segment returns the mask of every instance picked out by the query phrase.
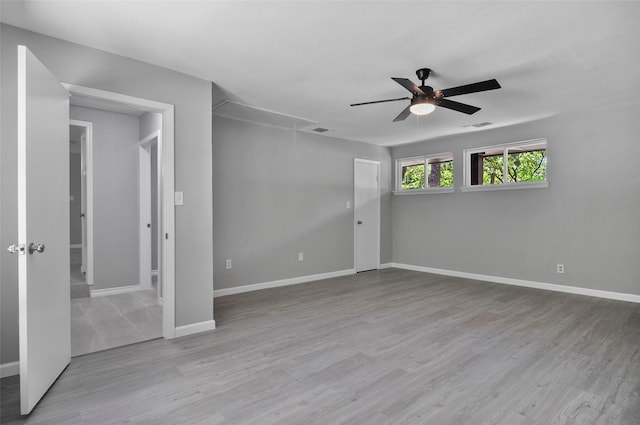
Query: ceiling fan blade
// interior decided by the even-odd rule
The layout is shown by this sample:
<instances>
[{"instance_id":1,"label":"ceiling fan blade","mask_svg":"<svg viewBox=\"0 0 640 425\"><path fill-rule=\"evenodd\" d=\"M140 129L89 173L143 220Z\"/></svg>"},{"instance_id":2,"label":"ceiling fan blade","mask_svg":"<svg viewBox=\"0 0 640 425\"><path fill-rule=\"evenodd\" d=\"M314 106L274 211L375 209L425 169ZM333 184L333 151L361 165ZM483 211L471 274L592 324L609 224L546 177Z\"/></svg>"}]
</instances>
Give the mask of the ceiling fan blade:
<instances>
[{"instance_id":1,"label":"ceiling fan blade","mask_svg":"<svg viewBox=\"0 0 640 425\"><path fill-rule=\"evenodd\" d=\"M442 107L460 112L471 115L475 113L481 109L481 108L458 102L446 99L440 99L437 104Z\"/></svg>"},{"instance_id":2,"label":"ceiling fan blade","mask_svg":"<svg viewBox=\"0 0 640 425\"><path fill-rule=\"evenodd\" d=\"M392 121L394 122L401 121L406 119L411 113L410 109L411 105L409 105Z\"/></svg>"},{"instance_id":3,"label":"ceiling fan blade","mask_svg":"<svg viewBox=\"0 0 640 425\"><path fill-rule=\"evenodd\" d=\"M448 97L478 92L497 89L502 88L496 79L479 82L436 91L436 95L440 94L443 97Z\"/></svg>"},{"instance_id":4,"label":"ceiling fan blade","mask_svg":"<svg viewBox=\"0 0 640 425\"><path fill-rule=\"evenodd\" d=\"M415 93L421 95L425 95L425 94L421 89L408 79L404 78L397 78L391 77L391 79L395 81L402 86L412 93Z\"/></svg>"},{"instance_id":5,"label":"ceiling fan blade","mask_svg":"<svg viewBox=\"0 0 640 425\"><path fill-rule=\"evenodd\" d=\"M401 97L403 98L398 98L392 99L382 100L366 102L352 104L349 106L358 106L363 105L380 103L397 101L404 100L408 100L411 98L407 97Z\"/></svg>"}]
</instances>

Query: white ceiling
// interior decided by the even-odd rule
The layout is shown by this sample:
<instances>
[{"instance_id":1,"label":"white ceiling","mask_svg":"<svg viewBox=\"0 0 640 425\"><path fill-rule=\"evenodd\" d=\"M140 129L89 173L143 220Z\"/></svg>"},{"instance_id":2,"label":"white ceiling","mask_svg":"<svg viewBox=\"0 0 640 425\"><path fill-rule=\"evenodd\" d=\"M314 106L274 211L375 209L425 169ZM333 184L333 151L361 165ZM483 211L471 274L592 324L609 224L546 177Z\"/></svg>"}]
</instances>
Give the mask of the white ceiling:
<instances>
[{"instance_id":1,"label":"white ceiling","mask_svg":"<svg viewBox=\"0 0 640 425\"><path fill-rule=\"evenodd\" d=\"M390 146L451 134L482 131L468 125L484 122L494 123L482 129L505 126L605 104L637 104L640 97L640 2L585 1L557 2L429 1L279 2L271 1L50 1L2 2L2 22L190 74L214 82L230 100L317 122L332 136ZM351 103L406 96L410 94L389 77L405 77L417 82L414 71L422 66L434 69L428 84L439 89L495 78L501 83L503 89L457 97L453 99L483 108L472 116L440 108L427 117L410 116L404 123L391 121L406 105L403 101L350 108Z\"/></svg>"}]
</instances>

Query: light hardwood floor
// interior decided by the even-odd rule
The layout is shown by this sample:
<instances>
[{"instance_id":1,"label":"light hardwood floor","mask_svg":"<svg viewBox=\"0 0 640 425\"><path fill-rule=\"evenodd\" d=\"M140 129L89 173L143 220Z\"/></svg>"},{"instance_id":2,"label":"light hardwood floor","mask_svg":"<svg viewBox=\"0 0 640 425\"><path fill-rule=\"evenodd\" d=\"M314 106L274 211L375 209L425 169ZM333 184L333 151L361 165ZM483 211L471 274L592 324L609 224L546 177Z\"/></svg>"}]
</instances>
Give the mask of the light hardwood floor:
<instances>
[{"instance_id":1,"label":"light hardwood floor","mask_svg":"<svg viewBox=\"0 0 640 425\"><path fill-rule=\"evenodd\" d=\"M636 304L494 284L394 269L388 269L305 284L222 297L215 300L216 331L167 341L156 340L74 358L69 367L27 420L17 418L17 378L2 379L2 424L232 424L236 425L343 424L515 425L526 424L554 425L559 424L640 425L640 305Z\"/></svg>"}]
</instances>

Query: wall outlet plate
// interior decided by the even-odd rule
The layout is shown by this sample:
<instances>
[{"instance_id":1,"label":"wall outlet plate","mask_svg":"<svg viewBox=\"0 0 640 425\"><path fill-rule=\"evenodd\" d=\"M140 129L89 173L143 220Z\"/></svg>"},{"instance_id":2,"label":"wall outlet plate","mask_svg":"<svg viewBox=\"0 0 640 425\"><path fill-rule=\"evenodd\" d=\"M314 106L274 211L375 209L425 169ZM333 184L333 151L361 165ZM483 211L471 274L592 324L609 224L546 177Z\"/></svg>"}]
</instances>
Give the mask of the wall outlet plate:
<instances>
[{"instance_id":1,"label":"wall outlet plate","mask_svg":"<svg viewBox=\"0 0 640 425\"><path fill-rule=\"evenodd\" d=\"M304 254L303 252L299 252L298 255L298 261L303 261L304 259Z\"/></svg>"},{"instance_id":2,"label":"wall outlet plate","mask_svg":"<svg viewBox=\"0 0 640 425\"><path fill-rule=\"evenodd\" d=\"M228 269L232 269L232 261L231 259L227 259L225 262L225 267L228 271Z\"/></svg>"},{"instance_id":3,"label":"wall outlet plate","mask_svg":"<svg viewBox=\"0 0 640 425\"><path fill-rule=\"evenodd\" d=\"M564 273L565 269L564 268L564 264L557 264L557 273Z\"/></svg>"}]
</instances>

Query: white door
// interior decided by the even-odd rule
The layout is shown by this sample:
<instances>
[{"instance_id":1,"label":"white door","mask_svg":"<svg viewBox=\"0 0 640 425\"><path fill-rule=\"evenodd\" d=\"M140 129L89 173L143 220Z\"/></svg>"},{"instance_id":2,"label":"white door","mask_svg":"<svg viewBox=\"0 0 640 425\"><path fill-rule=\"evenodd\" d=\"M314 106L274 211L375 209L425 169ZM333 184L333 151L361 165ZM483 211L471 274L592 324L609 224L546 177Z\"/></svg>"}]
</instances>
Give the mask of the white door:
<instances>
[{"instance_id":1,"label":"white door","mask_svg":"<svg viewBox=\"0 0 640 425\"><path fill-rule=\"evenodd\" d=\"M85 275L85 283L87 274L88 258L87 223L87 186L86 181L87 175L86 152L86 144L87 142L86 129L84 129L81 138L81 229L82 235L81 239L82 255L82 266L81 270Z\"/></svg>"},{"instance_id":2,"label":"white door","mask_svg":"<svg viewBox=\"0 0 640 425\"><path fill-rule=\"evenodd\" d=\"M379 176L380 163L375 161L354 159L354 201L355 235L355 272L377 269L379 265L379 257L380 205Z\"/></svg>"},{"instance_id":3,"label":"white door","mask_svg":"<svg viewBox=\"0 0 640 425\"><path fill-rule=\"evenodd\" d=\"M142 145L138 147L139 155L139 236L139 276L140 286L145 289L152 289L151 266L152 249L151 245L152 241L152 221L151 217L152 213L151 198L151 157L150 146L146 145Z\"/></svg>"},{"instance_id":4,"label":"white door","mask_svg":"<svg viewBox=\"0 0 640 425\"><path fill-rule=\"evenodd\" d=\"M57 80L25 46L18 46L18 246L23 250L18 254L19 274L19 349L21 414L28 414L69 363L70 359L69 181L69 106L68 93Z\"/></svg>"}]
</instances>

